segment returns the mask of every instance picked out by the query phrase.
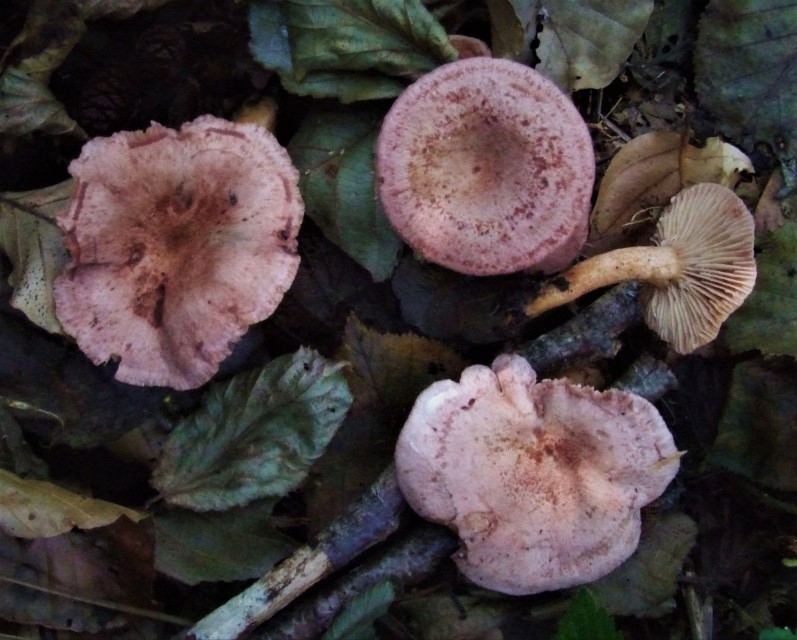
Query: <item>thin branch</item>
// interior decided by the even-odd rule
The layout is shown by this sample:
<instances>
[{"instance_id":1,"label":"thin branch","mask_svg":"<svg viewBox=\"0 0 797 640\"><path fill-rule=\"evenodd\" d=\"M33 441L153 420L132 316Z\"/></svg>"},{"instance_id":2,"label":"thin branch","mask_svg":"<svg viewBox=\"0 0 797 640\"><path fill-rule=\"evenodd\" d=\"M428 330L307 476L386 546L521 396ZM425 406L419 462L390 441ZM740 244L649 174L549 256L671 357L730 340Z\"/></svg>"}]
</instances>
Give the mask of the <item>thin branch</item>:
<instances>
[{"instance_id":1,"label":"thin branch","mask_svg":"<svg viewBox=\"0 0 797 640\"><path fill-rule=\"evenodd\" d=\"M376 557L369 560L325 588L319 593L282 615L252 637L261 640L309 640L320 636L356 595L386 579L391 579L403 586L411 586L431 577L441 562L452 554L459 546L457 537L445 527L424 523L399 542L390 545Z\"/></svg>"},{"instance_id":2,"label":"thin branch","mask_svg":"<svg viewBox=\"0 0 797 640\"><path fill-rule=\"evenodd\" d=\"M519 346L515 352L527 359L538 373L543 375L584 360L609 359L615 356L622 346L618 336L629 327L641 321L642 314L638 301L640 285L636 282L629 282L614 287L604 294L581 313L560 326L524 345Z\"/></svg>"},{"instance_id":3,"label":"thin branch","mask_svg":"<svg viewBox=\"0 0 797 640\"><path fill-rule=\"evenodd\" d=\"M398 486L394 467L391 463L361 499L351 505L347 513L335 520L319 535L315 545L305 545L249 587L195 624L192 628L178 636L187 640L227 640L238 637L266 621L320 580L344 566L363 551L386 538L398 528L399 517L406 505Z\"/></svg>"},{"instance_id":4,"label":"thin branch","mask_svg":"<svg viewBox=\"0 0 797 640\"><path fill-rule=\"evenodd\" d=\"M678 382L675 376L666 365L649 354L643 353L631 365L613 384L612 388L628 391L644 398L652 402L662 398L667 392L677 389Z\"/></svg>"}]
</instances>

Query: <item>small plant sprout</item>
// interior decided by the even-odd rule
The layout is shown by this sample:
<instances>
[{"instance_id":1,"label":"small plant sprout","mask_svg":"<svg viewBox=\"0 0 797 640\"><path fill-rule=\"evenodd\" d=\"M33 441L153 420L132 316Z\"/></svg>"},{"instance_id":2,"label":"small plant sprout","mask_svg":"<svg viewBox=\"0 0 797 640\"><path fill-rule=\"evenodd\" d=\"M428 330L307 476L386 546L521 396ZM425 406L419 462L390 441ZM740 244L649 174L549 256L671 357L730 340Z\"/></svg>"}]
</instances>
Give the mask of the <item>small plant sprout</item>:
<instances>
[{"instance_id":1,"label":"small plant sprout","mask_svg":"<svg viewBox=\"0 0 797 640\"><path fill-rule=\"evenodd\" d=\"M686 188L676 195L660 218L652 240L655 246L622 248L598 255L577 264L550 280L538 295L523 308L527 316L533 317L572 301L593 290L627 280L640 280L648 285L643 293L645 322L679 353L686 354L713 340L727 317L740 306L752 290L757 275L754 254L754 222L744 203L729 189L718 184L704 183Z\"/></svg>"}]
</instances>

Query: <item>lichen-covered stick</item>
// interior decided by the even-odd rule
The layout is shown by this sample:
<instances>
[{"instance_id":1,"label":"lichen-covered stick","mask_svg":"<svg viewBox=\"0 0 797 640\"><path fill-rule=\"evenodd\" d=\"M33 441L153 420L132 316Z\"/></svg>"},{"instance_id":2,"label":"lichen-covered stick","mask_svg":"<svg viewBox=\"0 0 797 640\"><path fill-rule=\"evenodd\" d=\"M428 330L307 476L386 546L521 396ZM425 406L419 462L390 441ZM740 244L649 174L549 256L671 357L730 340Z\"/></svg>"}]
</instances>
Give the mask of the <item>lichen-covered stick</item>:
<instances>
[{"instance_id":1,"label":"lichen-covered stick","mask_svg":"<svg viewBox=\"0 0 797 640\"><path fill-rule=\"evenodd\" d=\"M303 546L285 561L267 573L245 590L198 622L190 629L176 637L188 640L228 640L239 637L265 621L324 577L341 568L366 549L383 540L396 530L401 512L406 505L397 484L394 467L390 464L361 499L351 505L348 511L325 529L318 537L315 544Z\"/></svg>"},{"instance_id":2,"label":"lichen-covered stick","mask_svg":"<svg viewBox=\"0 0 797 640\"><path fill-rule=\"evenodd\" d=\"M580 361L614 357L621 347L619 335L631 326L642 320L642 313L638 298L640 286L637 282L630 282L616 286L601 296L583 313L579 314L560 326L515 349L517 353L525 357L540 374L549 375L553 370L568 367Z\"/></svg>"},{"instance_id":3,"label":"lichen-covered stick","mask_svg":"<svg viewBox=\"0 0 797 640\"><path fill-rule=\"evenodd\" d=\"M271 640L306 640L319 637L354 597L383 580L390 579L407 587L429 577L436 569L440 562L454 553L458 546L456 537L445 528L429 524L423 524L398 541L390 544L376 557L362 564L324 589L313 598L303 602L270 623L262 630L253 635L252 639Z\"/></svg>"}]
</instances>

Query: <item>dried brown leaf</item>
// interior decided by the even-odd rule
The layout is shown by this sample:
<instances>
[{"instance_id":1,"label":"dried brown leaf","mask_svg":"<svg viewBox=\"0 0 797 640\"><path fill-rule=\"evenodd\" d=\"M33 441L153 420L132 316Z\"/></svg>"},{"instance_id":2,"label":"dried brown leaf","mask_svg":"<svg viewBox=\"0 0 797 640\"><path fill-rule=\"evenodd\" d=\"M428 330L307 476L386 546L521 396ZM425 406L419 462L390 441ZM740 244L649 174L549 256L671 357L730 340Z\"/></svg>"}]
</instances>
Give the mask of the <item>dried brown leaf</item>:
<instances>
[{"instance_id":1,"label":"dried brown leaf","mask_svg":"<svg viewBox=\"0 0 797 640\"><path fill-rule=\"evenodd\" d=\"M671 197L687 186L704 182L712 182L733 188L738 181L741 173L754 171L750 159L737 148L716 138L710 138L702 148L685 143L682 134L670 132L651 132L633 139L618 152L609 165L601 183L596 203L591 215L591 229L585 253L591 255L634 244L647 238L652 232L657 207L665 206Z\"/></svg>"}]
</instances>

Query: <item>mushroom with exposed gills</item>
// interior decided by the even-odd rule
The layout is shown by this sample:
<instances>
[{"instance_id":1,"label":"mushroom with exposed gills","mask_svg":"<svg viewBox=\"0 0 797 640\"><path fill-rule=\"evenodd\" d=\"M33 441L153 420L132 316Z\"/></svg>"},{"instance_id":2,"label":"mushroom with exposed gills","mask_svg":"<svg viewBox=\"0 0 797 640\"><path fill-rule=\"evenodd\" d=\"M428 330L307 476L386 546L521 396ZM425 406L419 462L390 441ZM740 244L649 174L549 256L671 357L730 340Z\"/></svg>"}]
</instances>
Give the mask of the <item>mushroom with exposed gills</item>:
<instances>
[{"instance_id":1,"label":"mushroom with exposed gills","mask_svg":"<svg viewBox=\"0 0 797 640\"><path fill-rule=\"evenodd\" d=\"M553 273L573 263L586 239L595 167L593 146L588 128L570 99L552 81L525 65L508 60L480 56L454 61L422 76L398 97L383 121L375 150L375 179L378 196L389 222L410 247L429 261L468 275L494 275L530 270Z\"/></svg>"},{"instance_id":2,"label":"mushroom with exposed gills","mask_svg":"<svg viewBox=\"0 0 797 640\"><path fill-rule=\"evenodd\" d=\"M644 291L646 323L679 353L685 354L715 339L724 320L739 307L752 290L756 275L754 255L754 225L752 217L743 202L730 189L717 184L703 183L686 188L676 195L660 218L652 240L655 246L621 248L589 259L577 264L549 281L538 295L524 306L525 315L533 317L572 301L593 290L627 280L639 280L651 285Z\"/></svg>"},{"instance_id":3,"label":"mushroom with exposed gills","mask_svg":"<svg viewBox=\"0 0 797 640\"><path fill-rule=\"evenodd\" d=\"M679 470L679 452L661 416L650 402L629 392L614 390L601 392L560 379L539 381L530 365L522 356L503 354L490 367L476 365L466 368L458 381L438 380L419 395L398 439L395 455L397 481L408 503L420 516L453 529L461 540L461 550L453 556L460 571L475 584L504 593L520 595L565 588L593 581L614 569L635 551L640 537L641 508L660 496Z\"/></svg>"}]
</instances>

